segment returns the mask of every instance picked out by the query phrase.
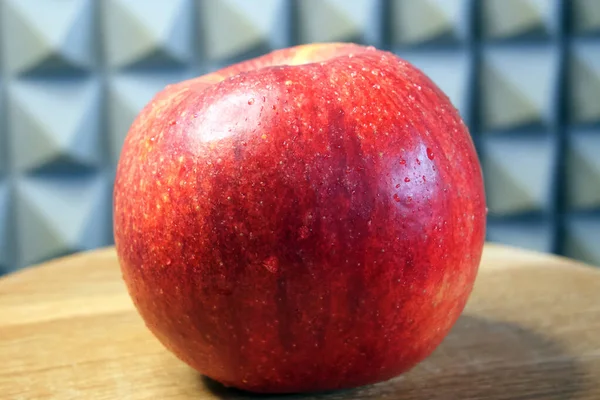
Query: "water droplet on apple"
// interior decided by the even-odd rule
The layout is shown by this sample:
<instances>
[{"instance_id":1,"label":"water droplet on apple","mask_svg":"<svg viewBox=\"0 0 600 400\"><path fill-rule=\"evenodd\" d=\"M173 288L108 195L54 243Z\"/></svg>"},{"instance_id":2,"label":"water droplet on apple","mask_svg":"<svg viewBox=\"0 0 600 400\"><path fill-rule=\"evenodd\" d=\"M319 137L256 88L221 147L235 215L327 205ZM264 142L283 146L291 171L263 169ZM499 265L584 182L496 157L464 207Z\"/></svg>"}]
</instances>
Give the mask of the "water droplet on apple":
<instances>
[{"instance_id":1,"label":"water droplet on apple","mask_svg":"<svg viewBox=\"0 0 600 400\"><path fill-rule=\"evenodd\" d=\"M410 178L408 177L406 177L405 176L404 181L408 183L409 181L410 183Z\"/></svg>"},{"instance_id":2,"label":"water droplet on apple","mask_svg":"<svg viewBox=\"0 0 600 400\"><path fill-rule=\"evenodd\" d=\"M407 202L411 202L412 201L412 197L410 196L408 196L406 200Z\"/></svg>"},{"instance_id":3,"label":"water droplet on apple","mask_svg":"<svg viewBox=\"0 0 600 400\"><path fill-rule=\"evenodd\" d=\"M397 202L400 202L401 201L400 197L397 193L393 195L393 199Z\"/></svg>"},{"instance_id":4,"label":"water droplet on apple","mask_svg":"<svg viewBox=\"0 0 600 400\"><path fill-rule=\"evenodd\" d=\"M396 188L398 188L402 185L398 184L397 183Z\"/></svg>"},{"instance_id":5,"label":"water droplet on apple","mask_svg":"<svg viewBox=\"0 0 600 400\"><path fill-rule=\"evenodd\" d=\"M306 226L302 226L299 230L299 235L300 239L306 239L309 235L310 231L308 227Z\"/></svg>"},{"instance_id":6,"label":"water droplet on apple","mask_svg":"<svg viewBox=\"0 0 600 400\"><path fill-rule=\"evenodd\" d=\"M268 271L272 273L276 273L278 271L279 263L278 258L275 256L271 256L264 260L263 265Z\"/></svg>"},{"instance_id":7,"label":"water droplet on apple","mask_svg":"<svg viewBox=\"0 0 600 400\"><path fill-rule=\"evenodd\" d=\"M254 98L250 98L248 101L248 105L250 105L254 104L255 100Z\"/></svg>"},{"instance_id":8,"label":"water droplet on apple","mask_svg":"<svg viewBox=\"0 0 600 400\"><path fill-rule=\"evenodd\" d=\"M379 84L375 84L374 83L373 88L377 90L380 89L380 85Z\"/></svg>"},{"instance_id":9,"label":"water droplet on apple","mask_svg":"<svg viewBox=\"0 0 600 400\"><path fill-rule=\"evenodd\" d=\"M401 159L400 162L401 165L405 165L406 163L407 162L403 159Z\"/></svg>"},{"instance_id":10,"label":"water droplet on apple","mask_svg":"<svg viewBox=\"0 0 600 400\"><path fill-rule=\"evenodd\" d=\"M430 160L433 160L434 159L434 155L432 150L431 148L427 148L426 151L427 151L427 155Z\"/></svg>"},{"instance_id":11,"label":"water droplet on apple","mask_svg":"<svg viewBox=\"0 0 600 400\"><path fill-rule=\"evenodd\" d=\"M426 182L426 176L424 175L422 176L423 182Z\"/></svg>"}]
</instances>

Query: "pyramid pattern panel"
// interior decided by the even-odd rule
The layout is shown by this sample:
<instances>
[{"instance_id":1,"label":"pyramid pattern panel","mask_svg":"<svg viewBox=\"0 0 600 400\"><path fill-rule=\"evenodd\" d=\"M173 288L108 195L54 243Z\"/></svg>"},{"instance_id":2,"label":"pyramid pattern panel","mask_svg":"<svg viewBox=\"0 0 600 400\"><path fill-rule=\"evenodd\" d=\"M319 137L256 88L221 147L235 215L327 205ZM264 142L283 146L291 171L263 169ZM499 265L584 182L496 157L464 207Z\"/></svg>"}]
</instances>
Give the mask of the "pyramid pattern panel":
<instances>
[{"instance_id":1,"label":"pyramid pattern panel","mask_svg":"<svg viewBox=\"0 0 600 400\"><path fill-rule=\"evenodd\" d=\"M336 0L304 0L297 2L296 14L299 28L298 33L299 42L304 43L335 41L349 41L372 44L378 43L381 38L380 25L376 22L380 21L381 0L358 0L354 1Z\"/></svg>"},{"instance_id":2,"label":"pyramid pattern panel","mask_svg":"<svg viewBox=\"0 0 600 400\"><path fill-rule=\"evenodd\" d=\"M0 76L0 180L3 176L5 174L7 169L9 152L7 148L7 130L5 124L6 119L4 113L4 95L5 97L4 88L4 82Z\"/></svg>"},{"instance_id":3,"label":"pyramid pattern panel","mask_svg":"<svg viewBox=\"0 0 600 400\"><path fill-rule=\"evenodd\" d=\"M189 0L153 1L150 7L147 0L108 0L101 3L102 8L104 40L104 53L107 64L110 68L119 69L138 66L149 67L185 66L193 58L192 45L192 15L189 11L191 4Z\"/></svg>"},{"instance_id":4,"label":"pyramid pattern panel","mask_svg":"<svg viewBox=\"0 0 600 400\"><path fill-rule=\"evenodd\" d=\"M482 0L481 11L481 24L484 38L500 41L507 40L515 40L533 38L546 38L557 34L559 26L559 9L560 1L556 0Z\"/></svg>"},{"instance_id":5,"label":"pyramid pattern panel","mask_svg":"<svg viewBox=\"0 0 600 400\"><path fill-rule=\"evenodd\" d=\"M600 232L600 212L589 215L575 215L570 217L566 227L565 250L565 255L595 265L600 265L600 248L599 244Z\"/></svg>"},{"instance_id":6,"label":"pyramid pattern panel","mask_svg":"<svg viewBox=\"0 0 600 400\"><path fill-rule=\"evenodd\" d=\"M504 221L493 220L488 223L488 238L493 241L510 245L527 248L533 250L543 252L551 252L555 239L555 230L551 221L538 217L520 221L518 220L508 220Z\"/></svg>"},{"instance_id":7,"label":"pyramid pattern panel","mask_svg":"<svg viewBox=\"0 0 600 400\"><path fill-rule=\"evenodd\" d=\"M416 46L430 44L455 44L463 42L469 37L470 32L469 28L470 6L469 0L424 0L420 1L406 0L391 0L390 10L391 42L398 46Z\"/></svg>"},{"instance_id":8,"label":"pyramid pattern panel","mask_svg":"<svg viewBox=\"0 0 600 400\"><path fill-rule=\"evenodd\" d=\"M55 73L59 71L66 72L71 72L91 69L95 62L94 17L94 0L41 1L37 0L3 0L2 4L0 24L4 64L9 73L16 74Z\"/></svg>"},{"instance_id":9,"label":"pyramid pattern panel","mask_svg":"<svg viewBox=\"0 0 600 400\"><path fill-rule=\"evenodd\" d=\"M443 89L468 123L482 161L489 205L489 239L522 247L568 255L600 266L597 242L600 234L600 94L600 2L595 0L177 0L0 0L0 274L57 256L112 243L111 191L115 168L125 136L136 115L155 94L169 84L241 60L294 44L333 41L352 41L387 49L416 64Z\"/></svg>"},{"instance_id":10,"label":"pyramid pattern panel","mask_svg":"<svg viewBox=\"0 0 600 400\"><path fill-rule=\"evenodd\" d=\"M594 130L574 130L569 136L568 148L566 158L566 192L568 204L571 208L583 210L587 210L600 209L600 127Z\"/></svg>"},{"instance_id":11,"label":"pyramid pattern panel","mask_svg":"<svg viewBox=\"0 0 600 400\"><path fill-rule=\"evenodd\" d=\"M600 3L596 0L572 0L573 5L573 9L570 22L575 33L581 35L591 35L600 33Z\"/></svg>"},{"instance_id":12,"label":"pyramid pattern panel","mask_svg":"<svg viewBox=\"0 0 600 400\"><path fill-rule=\"evenodd\" d=\"M20 259L27 265L58 256L101 246L105 243L109 234L110 220L107 215L110 201L109 189L105 176L81 176L65 178L25 178L19 180L16 196L16 215L19 226L18 237L19 244L18 249Z\"/></svg>"},{"instance_id":13,"label":"pyramid pattern panel","mask_svg":"<svg viewBox=\"0 0 600 400\"><path fill-rule=\"evenodd\" d=\"M92 79L61 79L59 80L31 81L15 81L9 90L7 111L9 126L11 150L14 171L22 172L47 171L57 169L71 171L80 169L100 167L102 159L100 140L100 87L97 81Z\"/></svg>"},{"instance_id":14,"label":"pyramid pattern panel","mask_svg":"<svg viewBox=\"0 0 600 400\"><path fill-rule=\"evenodd\" d=\"M249 2L245 0L200 0L198 33L207 59L216 62L250 57L289 45L290 35L289 2L284 0L257 0Z\"/></svg>"},{"instance_id":15,"label":"pyramid pattern panel","mask_svg":"<svg viewBox=\"0 0 600 400\"><path fill-rule=\"evenodd\" d=\"M557 89L558 55L556 48L550 45L535 45L522 48L490 47L484 51L479 85L481 102L480 115L480 120L485 131L498 131L528 127L549 127L553 122Z\"/></svg>"},{"instance_id":16,"label":"pyramid pattern panel","mask_svg":"<svg viewBox=\"0 0 600 400\"><path fill-rule=\"evenodd\" d=\"M508 216L512 215L549 212L552 206L553 176L555 169L557 146L551 135L527 135L523 134L508 137L500 136L493 136L485 137L483 143L483 159L484 175L487 187L487 199L490 216Z\"/></svg>"},{"instance_id":17,"label":"pyramid pattern panel","mask_svg":"<svg viewBox=\"0 0 600 400\"><path fill-rule=\"evenodd\" d=\"M12 264L9 252L10 247L8 241L10 229L9 224L9 216L10 214L9 205L8 186L0 177L0 274L8 272Z\"/></svg>"},{"instance_id":18,"label":"pyramid pattern panel","mask_svg":"<svg viewBox=\"0 0 600 400\"><path fill-rule=\"evenodd\" d=\"M569 53L569 106L570 122L578 124L600 123L600 102L598 102L598 93L600 93L600 50L600 40L591 41L588 39L577 39L572 42Z\"/></svg>"}]
</instances>

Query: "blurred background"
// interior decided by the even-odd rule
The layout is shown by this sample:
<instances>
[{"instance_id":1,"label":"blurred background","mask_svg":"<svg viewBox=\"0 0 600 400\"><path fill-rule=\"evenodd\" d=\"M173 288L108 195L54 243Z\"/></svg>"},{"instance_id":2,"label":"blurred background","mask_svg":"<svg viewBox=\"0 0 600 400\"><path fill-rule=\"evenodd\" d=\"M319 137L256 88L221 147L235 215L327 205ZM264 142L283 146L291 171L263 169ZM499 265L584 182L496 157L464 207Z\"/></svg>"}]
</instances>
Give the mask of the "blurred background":
<instances>
[{"instance_id":1,"label":"blurred background","mask_svg":"<svg viewBox=\"0 0 600 400\"><path fill-rule=\"evenodd\" d=\"M115 167L124 137L134 117L151 97L164 86L271 50L301 43L328 41L354 41L390 50L421 67L449 96L470 126L484 167L489 208L488 239L525 248L565 255L600 266L600 21L600 0L0 0L0 275L50 258L112 244L111 192Z\"/></svg>"}]
</instances>

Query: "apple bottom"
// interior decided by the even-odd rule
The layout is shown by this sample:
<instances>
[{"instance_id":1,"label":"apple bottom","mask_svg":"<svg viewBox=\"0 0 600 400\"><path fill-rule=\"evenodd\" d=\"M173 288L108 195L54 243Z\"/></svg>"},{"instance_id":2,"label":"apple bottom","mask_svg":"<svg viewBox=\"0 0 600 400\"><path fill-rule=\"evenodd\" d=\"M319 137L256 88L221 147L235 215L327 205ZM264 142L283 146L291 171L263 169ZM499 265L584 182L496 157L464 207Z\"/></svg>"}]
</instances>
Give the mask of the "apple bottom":
<instances>
[{"instance_id":1,"label":"apple bottom","mask_svg":"<svg viewBox=\"0 0 600 400\"><path fill-rule=\"evenodd\" d=\"M135 304L149 328L165 347L201 374L226 386L250 392L274 394L320 392L352 388L389 380L409 370L430 355L443 340L462 312L472 287L470 278L454 275L455 282L432 277L395 297L380 289L361 297L342 288L353 284L341 278L325 290L309 290L297 291L312 280L310 276L302 277L285 290L292 295L286 299L281 298L282 291L275 276L254 271L248 282L253 282L252 286L240 283L235 292L213 293L199 293L194 291L193 279L186 284L179 284L178 290L156 294L158 285L142 277L127 279ZM155 277L158 282L169 282L168 276ZM137 301L152 298L152 302Z\"/></svg>"}]
</instances>

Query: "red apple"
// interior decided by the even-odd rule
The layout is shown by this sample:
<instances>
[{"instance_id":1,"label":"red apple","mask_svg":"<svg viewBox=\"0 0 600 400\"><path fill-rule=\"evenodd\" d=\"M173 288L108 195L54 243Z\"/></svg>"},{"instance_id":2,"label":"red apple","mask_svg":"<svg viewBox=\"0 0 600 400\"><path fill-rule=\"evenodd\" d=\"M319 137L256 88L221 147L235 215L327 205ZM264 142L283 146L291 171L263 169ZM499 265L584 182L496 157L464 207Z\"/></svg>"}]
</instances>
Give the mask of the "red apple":
<instances>
[{"instance_id":1,"label":"red apple","mask_svg":"<svg viewBox=\"0 0 600 400\"><path fill-rule=\"evenodd\" d=\"M462 312L476 277L484 242L485 200L481 169L469 132L451 102L429 78L409 63L388 52L352 44L314 44L280 50L164 89L140 112L127 135L118 166L114 196L114 228L116 247L128 291L151 332L173 353L201 373L226 385L254 392L273 393L320 391L360 386L393 378L422 361L440 344Z\"/></svg>"}]
</instances>

